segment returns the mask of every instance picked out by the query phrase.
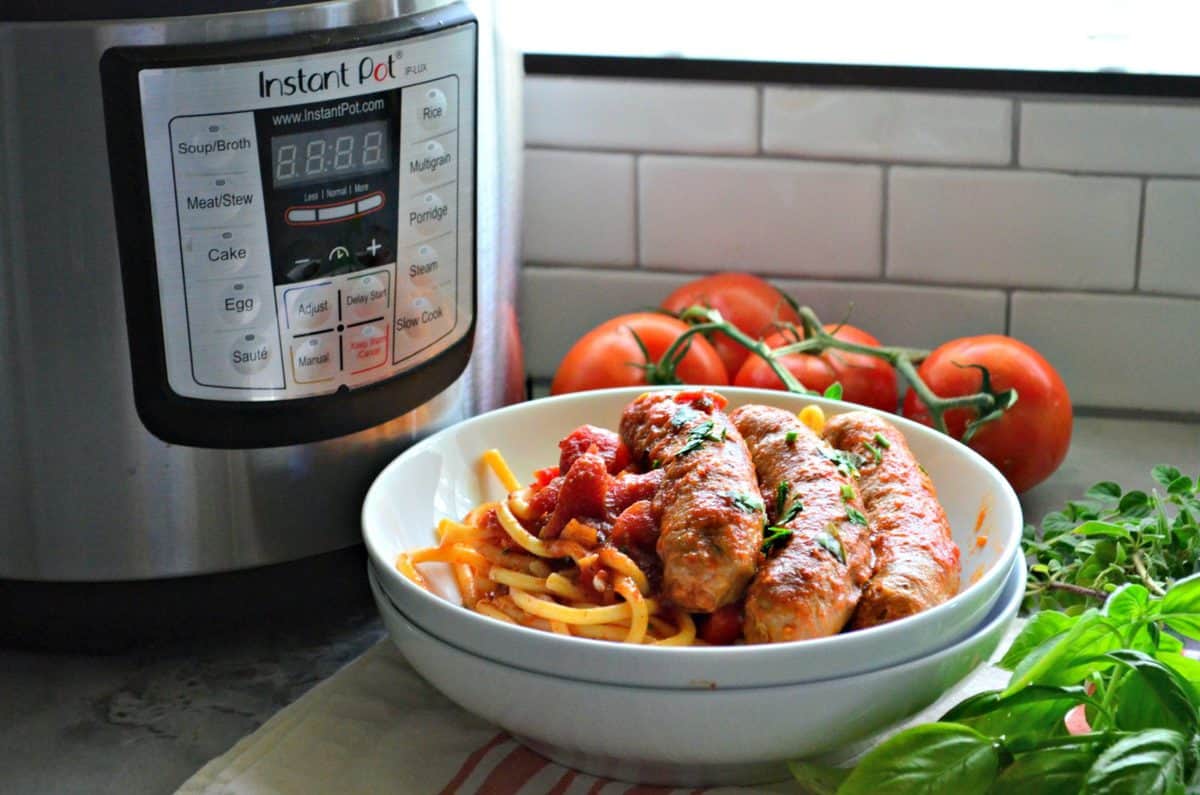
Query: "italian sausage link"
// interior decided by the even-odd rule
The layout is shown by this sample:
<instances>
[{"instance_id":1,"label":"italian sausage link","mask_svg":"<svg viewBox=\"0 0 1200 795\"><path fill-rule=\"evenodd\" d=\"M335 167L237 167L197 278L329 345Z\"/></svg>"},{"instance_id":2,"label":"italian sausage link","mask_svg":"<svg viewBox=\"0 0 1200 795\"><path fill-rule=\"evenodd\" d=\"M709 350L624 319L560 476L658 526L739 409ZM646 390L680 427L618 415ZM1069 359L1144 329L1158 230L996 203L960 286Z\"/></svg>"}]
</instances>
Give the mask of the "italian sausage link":
<instances>
[{"instance_id":1,"label":"italian sausage link","mask_svg":"<svg viewBox=\"0 0 1200 795\"><path fill-rule=\"evenodd\" d=\"M871 569L869 534L863 518L863 505L850 474L840 470L832 448L788 410L751 404L734 410L730 415L750 450L771 524L793 531L778 550L770 554L749 586L745 603L744 639L752 643L790 641L838 634L851 618Z\"/></svg>"},{"instance_id":2,"label":"italian sausage link","mask_svg":"<svg viewBox=\"0 0 1200 795\"><path fill-rule=\"evenodd\" d=\"M711 612L740 598L756 569L762 541L763 512L756 507L758 491L753 463L740 434L721 409L725 404L723 396L704 391L645 393L626 407L619 428L624 442L643 465L664 468L664 483L652 500L652 511L661 531L656 549L663 564L664 595L677 605L690 612Z\"/></svg>"},{"instance_id":3,"label":"italian sausage link","mask_svg":"<svg viewBox=\"0 0 1200 795\"><path fill-rule=\"evenodd\" d=\"M829 419L824 430L825 439L835 447L861 456L859 484L871 529L871 541L875 556L875 571L867 584L851 625L856 629L874 626L912 615L946 601L957 593L960 579L960 551L952 539L950 527L932 482L916 460L901 433L889 423L867 412L852 412Z\"/></svg>"}]
</instances>

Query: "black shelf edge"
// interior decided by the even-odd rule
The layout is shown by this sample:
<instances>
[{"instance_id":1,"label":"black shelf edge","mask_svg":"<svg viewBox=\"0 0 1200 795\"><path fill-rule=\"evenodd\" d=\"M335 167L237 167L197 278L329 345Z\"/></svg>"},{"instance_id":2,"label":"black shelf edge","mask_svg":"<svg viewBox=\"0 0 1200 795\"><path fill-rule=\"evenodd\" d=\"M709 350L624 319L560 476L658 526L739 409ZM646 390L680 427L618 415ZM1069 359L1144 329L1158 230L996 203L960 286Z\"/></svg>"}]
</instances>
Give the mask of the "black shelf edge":
<instances>
[{"instance_id":1,"label":"black shelf edge","mask_svg":"<svg viewBox=\"0 0 1200 795\"><path fill-rule=\"evenodd\" d=\"M530 53L523 55L527 75L630 78L668 80L795 84L810 85L1067 95L1114 96L1190 99L1200 97L1200 76L1139 74L1116 71L1081 72L1028 70L795 63L673 57L645 57Z\"/></svg>"}]
</instances>

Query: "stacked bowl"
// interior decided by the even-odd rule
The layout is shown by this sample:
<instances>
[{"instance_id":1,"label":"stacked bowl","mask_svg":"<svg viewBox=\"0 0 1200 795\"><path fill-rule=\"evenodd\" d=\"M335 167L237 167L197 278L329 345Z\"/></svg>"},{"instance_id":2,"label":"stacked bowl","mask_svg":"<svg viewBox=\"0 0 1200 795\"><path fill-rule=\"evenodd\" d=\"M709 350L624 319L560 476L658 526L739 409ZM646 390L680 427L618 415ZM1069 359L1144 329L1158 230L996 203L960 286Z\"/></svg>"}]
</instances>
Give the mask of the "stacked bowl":
<instances>
[{"instance_id":1,"label":"stacked bowl","mask_svg":"<svg viewBox=\"0 0 1200 795\"><path fill-rule=\"evenodd\" d=\"M480 460L483 451L497 447L519 475L557 462L557 441L582 423L616 428L622 408L645 389L636 388L580 393L530 402L476 417L432 436L404 452L377 477L364 502L363 523L372 592L392 640L421 675L461 707L497 724L548 758L586 772L624 780L688 786L766 781L786 777L785 761L838 752L900 721L933 702L988 659L1016 615L1024 590L1024 565L1018 553L1023 518L1015 494L997 470L966 446L920 425L888 414L934 482L963 558L960 593L943 604L897 622L827 638L777 644L716 647L669 647L621 644L553 634L495 620L461 607L451 573L438 563L422 566L436 595L414 584L395 569L398 554L435 544L434 528L441 518L460 518L479 503L503 498L504 490ZM733 407L754 402L796 411L816 403L830 416L862 406L781 392L731 388L719 390Z\"/></svg>"}]
</instances>

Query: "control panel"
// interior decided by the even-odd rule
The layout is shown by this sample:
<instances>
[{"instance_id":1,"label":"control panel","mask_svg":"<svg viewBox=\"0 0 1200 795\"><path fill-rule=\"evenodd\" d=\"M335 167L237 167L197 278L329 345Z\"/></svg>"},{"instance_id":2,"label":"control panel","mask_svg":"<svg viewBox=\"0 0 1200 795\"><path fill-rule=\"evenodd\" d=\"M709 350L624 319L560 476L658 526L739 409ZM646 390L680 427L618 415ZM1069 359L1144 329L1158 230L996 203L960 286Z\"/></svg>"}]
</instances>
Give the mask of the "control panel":
<instances>
[{"instance_id":1,"label":"control panel","mask_svg":"<svg viewBox=\"0 0 1200 795\"><path fill-rule=\"evenodd\" d=\"M387 43L308 55L139 70L138 79L167 385L180 397L222 401L280 401L350 390L398 376L432 359L464 338L472 326L474 275L475 30L473 23Z\"/></svg>"}]
</instances>

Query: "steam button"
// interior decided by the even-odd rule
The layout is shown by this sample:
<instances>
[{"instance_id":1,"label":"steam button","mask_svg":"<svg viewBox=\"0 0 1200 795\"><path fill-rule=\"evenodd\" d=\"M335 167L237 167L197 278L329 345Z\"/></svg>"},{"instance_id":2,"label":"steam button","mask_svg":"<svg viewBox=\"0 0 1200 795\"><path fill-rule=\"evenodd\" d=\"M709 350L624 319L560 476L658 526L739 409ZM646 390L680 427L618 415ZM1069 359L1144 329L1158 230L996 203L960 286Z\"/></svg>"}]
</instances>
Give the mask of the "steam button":
<instances>
[{"instance_id":1,"label":"steam button","mask_svg":"<svg viewBox=\"0 0 1200 795\"><path fill-rule=\"evenodd\" d=\"M272 358L272 348L268 339L264 336L253 334L246 334L237 338L229 350L230 362L235 370L244 375L251 375L262 371L270 362Z\"/></svg>"}]
</instances>

